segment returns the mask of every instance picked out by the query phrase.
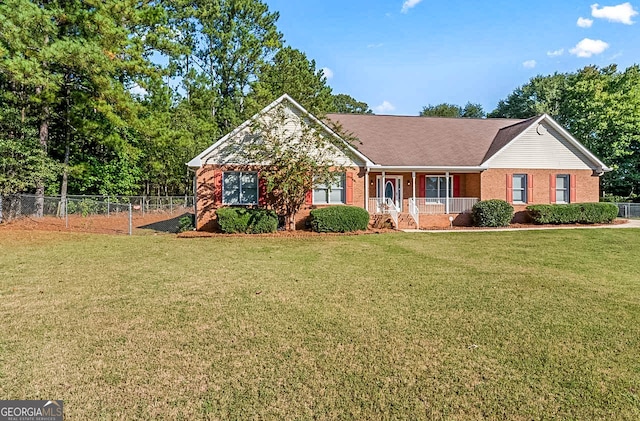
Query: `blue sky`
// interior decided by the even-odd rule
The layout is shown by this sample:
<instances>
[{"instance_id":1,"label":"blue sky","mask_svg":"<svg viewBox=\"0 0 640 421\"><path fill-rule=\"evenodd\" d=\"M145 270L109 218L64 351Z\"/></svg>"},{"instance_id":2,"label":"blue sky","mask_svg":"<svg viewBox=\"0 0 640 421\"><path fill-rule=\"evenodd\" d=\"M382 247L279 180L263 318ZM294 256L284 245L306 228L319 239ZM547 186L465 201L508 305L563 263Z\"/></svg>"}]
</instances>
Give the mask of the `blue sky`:
<instances>
[{"instance_id":1,"label":"blue sky","mask_svg":"<svg viewBox=\"0 0 640 421\"><path fill-rule=\"evenodd\" d=\"M281 13L278 25L288 45L301 50L321 68L327 68L328 81L335 93L346 93L366 103L378 114L417 115L424 105L446 102L463 105L468 101L482 104L486 111L493 111L498 101L535 75L572 71L593 64L600 66L617 63L622 70L640 60L640 2L617 2L596 4L592 1L568 0L539 0L535 2L512 0L477 1L461 0L388 0L384 1L344 0L265 0L271 10Z\"/></svg>"}]
</instances>

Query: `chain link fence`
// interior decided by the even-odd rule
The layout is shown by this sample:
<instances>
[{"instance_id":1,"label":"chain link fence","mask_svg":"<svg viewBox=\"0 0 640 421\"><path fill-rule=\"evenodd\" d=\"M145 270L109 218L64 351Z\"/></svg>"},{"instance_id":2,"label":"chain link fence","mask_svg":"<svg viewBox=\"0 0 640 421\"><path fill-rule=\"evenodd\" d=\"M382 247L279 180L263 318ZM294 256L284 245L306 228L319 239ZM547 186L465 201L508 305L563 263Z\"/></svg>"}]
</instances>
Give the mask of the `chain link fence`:
<instances>
[{"instance_id":1,"label":"chain link fence","mask_svg":"<svg viewBox=\"0 0 640 421\"><path fill-rule=\"evenodd\" d=\"M618 217L627 218L640 218L640 203L616 203L619 210Z\"/></svg>"},{"instance_id":2,"label":"chain link fence","mask_svg":"<svg viewBox=\"0 0 640 421\"><path fill-rule=\"evenodd\" d=\"M33 195L17 195L0 197L0 223L7 223L17 228L106 233L129 234L140 233L152 231L174 233L189 227L193 220L195 205L193 196L179 196L156 197L134 196L86 196L70 195L65 198L53 196L40 197Z\"/></svg>"}]
</instances>

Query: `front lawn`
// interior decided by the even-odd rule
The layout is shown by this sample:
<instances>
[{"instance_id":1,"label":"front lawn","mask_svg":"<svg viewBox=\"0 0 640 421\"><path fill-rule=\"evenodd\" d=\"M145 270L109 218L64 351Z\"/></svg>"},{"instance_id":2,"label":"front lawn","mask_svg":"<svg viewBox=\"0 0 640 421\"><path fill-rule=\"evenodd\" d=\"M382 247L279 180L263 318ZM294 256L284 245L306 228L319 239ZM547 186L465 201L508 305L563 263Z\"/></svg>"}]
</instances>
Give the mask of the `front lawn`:
<instances>
[{"instance_id":1,"label":"front lawn","mask_svg":"<svg viewBox=\"0 0 640 421\"><path fill-rule=\"evenodd\" d=\"M0 231L0 399L64 399L67 419L510 419L640 419L640 230L587 229L579 230L421 234L389 234L335 237L178 239L173 236L117 236L38 232Z\"/></svg>"}]
</instances>

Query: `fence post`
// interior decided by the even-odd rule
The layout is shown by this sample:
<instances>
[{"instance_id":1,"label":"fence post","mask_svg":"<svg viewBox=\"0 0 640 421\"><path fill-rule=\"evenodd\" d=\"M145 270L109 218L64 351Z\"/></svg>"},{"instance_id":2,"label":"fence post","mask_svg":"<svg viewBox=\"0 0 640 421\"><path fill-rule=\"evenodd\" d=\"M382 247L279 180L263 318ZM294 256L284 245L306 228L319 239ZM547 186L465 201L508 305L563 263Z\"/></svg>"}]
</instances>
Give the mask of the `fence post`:
<instances>
[{"instance_id":1,"label":"fence post","mask_svg":"<svg viewBox=\"0 0 640 421\"><path fill-rule=\"evenodd\" d=\"M143 195L140 200L142 214L143 218L145 213L144 206L145 202L144 197Z\"/></svg>"},{"instance_id":2,"label":"fence post","mask_svg":"<svg viewBox=\"0 0 640 421\"><path fill-rule=\"evenodd\" d=\"M129 203L129 236L133 235L132 234L132 205L133 204Z\"/></svg>"},{"instance_id":3,"label":"fence post","mask_svg":"<svg viewBox=\"0 0 640 421\"><path fill-rule=\"evenodd\" d=\"M110 215L110 200L108 196L107 198L107 217L111 216Z\"/></svg>"},{"instance_id":4,"label":"fence post","mask_svg":"<svg viewBox=\"0 0 640 421\"><path fill-rule=\"evenodd\" d=\"M172 197L170 197L170 213L173 214L173 208L172 201ZM1 219L1 212L0 214L0 221ZM0 212L1 210L1 206L0 207ZM0 204L1 205L1 202Z\"/></svg>"},{"instance_id":5,"label":"fence post","mask_svg":"<svg viewBox=\"0 0 640 421\"><path fill-rule=\"evenodd\" d=\"M3 198L0 194L0 223L2 223L3 219Z\"/></svg>"},{"instance_id":6,"label":"fence post","mask_svg":"<svg viewBox=\"0 0 640 421\"><path fill-rule=\"evenodd\" d=\"M68 218L68 205L69 199L67 198L65 198L65 207L64 205L65 211L65 226L68 230L69 227Z\"/></svg>"}]
</instances>

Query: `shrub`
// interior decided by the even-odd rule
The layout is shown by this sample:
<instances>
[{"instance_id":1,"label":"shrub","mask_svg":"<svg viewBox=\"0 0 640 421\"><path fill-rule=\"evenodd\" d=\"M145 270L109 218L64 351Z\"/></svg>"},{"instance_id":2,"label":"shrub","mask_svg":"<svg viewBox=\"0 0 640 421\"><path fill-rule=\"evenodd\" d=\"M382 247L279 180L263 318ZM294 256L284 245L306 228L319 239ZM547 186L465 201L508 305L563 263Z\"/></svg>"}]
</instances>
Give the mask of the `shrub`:
<instances>
[{"instance_id":1,"label":"shrub","mask_svg":"<svg viewBox=\"0 0 640 421\"><path fill-rule=\"evenodd\" d=\"M85 198L80 200L68 199L67 214L81 214L84 218L91 214L106 213L106 204L103 204L93 199Z\"/></svg>"},{"instance_id":2,"label":"shrub","mask_svg":"<svg viewBox=\"0 0 640 421\"><path fill-rule=\"evenodd\" d=\"M252 234L269 233L277 231L278 225L278 218L275 212L270 210L260 209L256 209L251 211L252 214L249 221L248 232Z\"/></svg>"},{"instance_id":3,"label":"shrub","mask_svg":"<svg viewBox=\"0 0 640 421\"><path fill-rule=\"evenodd\" d=\"M601 202L599 203L563 204L537 205L531 205L527 207L528 212L535 223L540 224L568 224L581 223L585 224L602 223L610 223L618 216L618 206L612 203Z\"/></svg>"},{"instance_id":4,"label":"shrub","mask_svg":"<svg viewBox=\"0 0 640 421\"><path fill-rule=\"evenodd\" d=\"M504 200L492 199L491 200L479 201L473 206L472 210L474 225L482 227L499 227L508 226L512 219L513 218L514 210L513 206Z\"/></svg>"},{"instance_id":5,"label":"shrub","mask_svg":"<svg viewBox=\"0 0 640 421\"><path fill-rule=\"evenodd\" d=\"M227 207L218 209L216 211L219 226L223 232L231 234L236 233L252 233L252 234L273 232L277 231L278 221L277 215L273 211L262 209L254 209Z\"/></svg>"},{"instance_id":6,"label":"shrub","mask_svg":"<svg viewBox=\"0 0 640 421\"><path fill-rule=\"evenodd\" d=\"M195 215L191 214L186 214L180 218L179 221L178 231L179 233L193 230L195 225Z\"/></svg>"},{"instance_id":7,"label":"shrub","mask_svg":"<svg viewBox=\"0 0 640 421\"><path fill-rule=\"evenodd\" d=\"M364 209L352 206L331 206L328 207L311 210L311 226L313 231L320 232L348 232L360 230L367 230L370 217L368 212Z\"/></svg>"}]
</instances>

